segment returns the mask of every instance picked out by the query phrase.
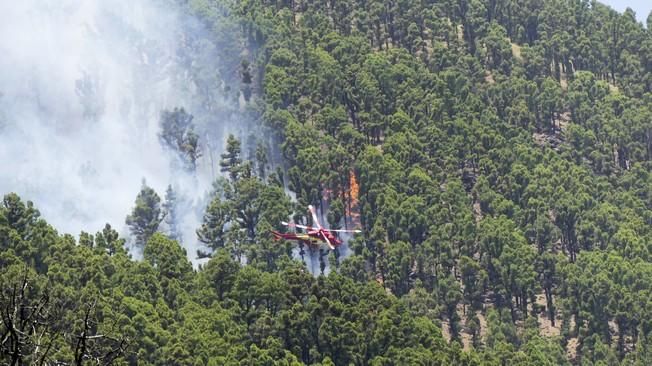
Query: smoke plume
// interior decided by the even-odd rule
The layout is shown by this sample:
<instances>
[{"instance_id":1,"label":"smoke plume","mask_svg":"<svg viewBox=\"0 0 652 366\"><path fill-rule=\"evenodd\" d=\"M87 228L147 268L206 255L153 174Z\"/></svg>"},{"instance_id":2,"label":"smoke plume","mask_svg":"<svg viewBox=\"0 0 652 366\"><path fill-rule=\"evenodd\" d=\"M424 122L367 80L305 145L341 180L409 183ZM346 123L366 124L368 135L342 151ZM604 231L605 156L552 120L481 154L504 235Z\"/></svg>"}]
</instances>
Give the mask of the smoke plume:
<instances>
[{"instance_id":1,"label":"smoke plume","mask_svg":"<svg viewBox=\"0 0 652 366\"><path fill-rule=\"evenodd\" d=\"M225 66L227 57L211 40L204 26L172 2L148 0L54 0L0 1L0 161L0 193L16 192L24 199L33 200L45 219L61 232L77 234L81 231L94 232L109 223L126 235L125 218L132 208L143 178L163 199L167 185L171 184L184 203L178 216L184 243L192 259L197 247L194 232L204 207L206 193L219 170L216 159L222 150L225 133L241 134L246 126L238 98L238 87L227 87L237 76L238 70ZM187 171L174 153L163 148L158 136L160 112L182 106L193 115L203 152L198 161L196 171ZM231 64L241 56L228 54Z\"/></svg>"}]
</instances>

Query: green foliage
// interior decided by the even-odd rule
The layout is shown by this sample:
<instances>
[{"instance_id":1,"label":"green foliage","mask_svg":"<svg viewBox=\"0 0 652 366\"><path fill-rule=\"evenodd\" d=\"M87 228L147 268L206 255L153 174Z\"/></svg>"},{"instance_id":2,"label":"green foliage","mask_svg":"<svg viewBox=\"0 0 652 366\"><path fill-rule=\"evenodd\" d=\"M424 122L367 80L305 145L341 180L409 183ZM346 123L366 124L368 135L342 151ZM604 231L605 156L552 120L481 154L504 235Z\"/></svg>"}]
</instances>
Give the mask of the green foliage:
<instances>
[{"instance_id":1,"label":"green foliage","mask_svg":"<svg viewBox=\"0 0 652 366\"><path fill-rule=\"evenodd\" d=\"M54 347L47 360L73 363L79 354L74 341L82 329L84 314L92 314L95 335L105 331L113 337L90 345L89 354L118 346L113 340L130 339L117 362L150 364L493 365L645 365L650 363L652 256L652 160L652 34L629 11L622 15L601 4L562 0L530 1L280 1L192 1L186 6L212 28L209 36L229 56L216 72L233 76L219 92L241 91L248 107L261 119L260 131L274 136L274 148L245 143L230 134L219 166L230 178L217 181L196 236L210 249L210 260L194 271L178 243L156 232L163 216L159 197L145 184L127 221L144 253L144 261L135 263L126 254L123 241L109 225L95 235L60 236L41 219L37 209L10 193L0 205L0 272L4 303L20 278L30 278L21 302L38 305L44 294L57 301L62 321L40 321L36 330L17 337L27 348L22 363L32 362L34 333ZM334 259L329 276L313 277L292 255L291 244L272 241L268 232L292 216L301 221L306 204L319 205L327 200L329 225L359 226L363 233L348 241L351 255ZM193 171L201 150L189 113L176 108L161 115L161 140ZM174 238L174 191L168 190L163 208L170 237ZM277 160L266 154L280 152L288 166L267 166ZM10 360L11 339L2 343L2 360ZM285 183L296 194L294 206L284 190Z\"/></svg>"},{"instance_id":2,"label":"green foliage","mask_svg":"<svg viewBox=\"0 0 652 366\"><path fill-rule=\"evenodd\" d=\"M224 172L228 172L230 177L233 181L237 180L237 179L241 172L240 164L242 163L241 154L241 142L232 135L229 135L226 142L226 152L221 155L222 160L220 161L221 171Z\"/></svg>"},{"instance_id":3,"label":"green foliage","mask_svg":"<svg viewBox=\"0 0 652 366\"><path fill-rule=\"evenodd\" d=\"M287 176L300 204L319 203L325 192L347 192L350 182L340 179L343 163L353 165L359 185L358 211L365 236L350 242L355 255L342 263L339 272L360 283L375 278L396 296L407 298L421 314L429 313L413 298L417 292L436 300L437 317L447 321L452 338L461 336L464 317L477 346L482 344L476 312L494 306L507 330L496 331L485 359L490 363L563 364L565 353L555 348L556 340L521 337L518 329L508 328L521 321L531 324L542 314L556 327L567 328L569 320L555 320L563 313L572 312L580 343L594 329L582 330L578 323L596 308L579 310L571 298L584 299L561 289L581 274L569 275L566 269L586 252L611 251L626 259L648 261L649 185L650 148L649 115L650 70L647 53L651 33L636 24L631 14L620 15L602 5L556 1L515 3L511 2L341 2L334 6L312 2L296 4L253 1L237 7L238 15L256 25L250 33L265 32L267 56L256 61L263 74L264 121L283 139L282 150L290 165ZM624 317L611 314L607 317L632 338L628 346L633 348L634 331ZM329 224L339 223L340 199L334 198ZM315 358L316 362L347 362L351 360ZM563 333L562 345L566 346L570 334ZM594 328L607 336L607 326ZM381 357L374 360L380 365L390 361ZM393 356L407 360L399 350Z\"/></svg>"},{"instance_id":4,"label":"green foliage","mask_svg":"<svg viewBox=\"0 0 652 366\"><path fill-rule=\"evenodd\" d=\"M178 227L178 207L179 203L178 201L178 197L175 191L173 190L171 185L168 185L165 195L165 200L162 205L164 221L167 228L167 235L172 239L181 242L182 237Z\"/></svg>"},{"instance_id":5,"label":"green foliage","mask_svg":"<svg viewBox=\"0 0 652 366\"><path fill-rule=\"evenodd\" d=\"M142 187L136 199L134 207L131 214L126 217L126 222L135 238L136 245L140 246L144 246L149 239L158 229L159 225L163 219L163 214L161 210L160 198L156 192L143 181Z\"/></svg>"},{"instance_id":6,"label":"green foliage","mask_svg":"<svg viewBox=\"0 0 652 366\"><path fill-rule=\"evenodd\" d=\"M197 159L202 155L199 143L199 137L194 130L194 126L192 122L193 116L189 114L182 108L175 107L172 111L165 110L161 112L160 123L161 130L159 137L164 146L176 152L183 160L187 169L191 171L195 171Z\"/></svg>"},{"instance_id":7,"label":"green foliage","mask_svg":"<svg viewBox=\"0 0 652 366\"><path fill-rule=\"evenodd\" d=\"M229 221L230 209L227 203L222 202L222 198L216 195L211 201L205 211L203 221L201 226L197 231L198 240L214 250L225 246L225 224Z\"/></svg>"}]
</instances>

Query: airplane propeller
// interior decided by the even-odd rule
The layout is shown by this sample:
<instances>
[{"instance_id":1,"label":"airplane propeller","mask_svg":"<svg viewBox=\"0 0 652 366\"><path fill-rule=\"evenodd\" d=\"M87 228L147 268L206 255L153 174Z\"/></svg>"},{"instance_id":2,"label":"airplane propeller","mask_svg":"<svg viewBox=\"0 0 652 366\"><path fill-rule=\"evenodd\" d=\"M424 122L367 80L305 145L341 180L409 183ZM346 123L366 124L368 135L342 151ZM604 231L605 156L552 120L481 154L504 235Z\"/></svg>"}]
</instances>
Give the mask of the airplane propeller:
<instances>
[{"instance_id":1,"label":"airplane propeller","mask_svg":"<svg viewBox=\"0 0 652 366\"><path fill-rule=\"evenodd\" d=\"M319 230L323 229L317 217L316 212L314 206L310 205L308 206L311 213L314 224L316 225Z\"/></svg>"},{"instance_id":2,"label":"airplane propeller","mask_svg":"<svg viewBox=\"0 0 652 366\"><path fill-rule=\"evenodd\" d=\"M351 230L333 229L325 229L331 232L343 232L356 233L360 233L363 231L359 230Z\"/></svg>"},{"instance_id":3,"label":"airplane propeller","mask_svg":"<svg viewBox=\"0 0 652 366\"><path fill-rule=\"evenodd\" d=\"M324 235L323 236L323 237L326 241L331 250L335 250L335 246L332 244L328 238L328 236Z\"/></svg>"},{"instance_id":4,"label":"airplane propeller","mask_svg":"<svg viewBox=\"0 0 652 366\"><path fill-rule=\"evenodd\" d=\"M308 230L312 230L317 229L312 227L299 224L284 222L286 221L282 221L281 224L285 226L292 227L294 227ZM357 233L361 233L363 231L359 230L354 230L334 229L323 229L324 231L335 232Z\"/></svg>"},{"instance_id":5,"label":"airplane propeller","mask_svg":"<svg viewBox=\"0 0 652 366\"><path fill-rule=\"evenodd\" d=\"M287 223L289 222L282 221L281 224L285 226L291 227L295 227L307 230L314 230L315 228L308 226L292 223Z\"/></svg>"}]
</instances>

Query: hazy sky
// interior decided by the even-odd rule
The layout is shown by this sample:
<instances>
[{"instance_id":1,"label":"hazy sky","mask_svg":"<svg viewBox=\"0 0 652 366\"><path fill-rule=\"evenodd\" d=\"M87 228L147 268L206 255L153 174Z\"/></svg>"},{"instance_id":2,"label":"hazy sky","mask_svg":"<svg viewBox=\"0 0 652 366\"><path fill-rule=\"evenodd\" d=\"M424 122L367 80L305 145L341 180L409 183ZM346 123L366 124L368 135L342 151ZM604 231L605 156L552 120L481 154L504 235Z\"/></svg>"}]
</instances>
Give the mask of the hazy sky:
<instances>
[{"instance_id":1,"label":"hazy sky","mask_svg":"<svg viewBox=\"0 0 652 366\"><path fill-rule=\"evenodd\" d=\"M652 0L599 0L602 2L609 5L616 10L622 12L628 7L632 8L636 13L637 19L645 24L647 17L652 9Z\"/></svg>"}]
</instances>

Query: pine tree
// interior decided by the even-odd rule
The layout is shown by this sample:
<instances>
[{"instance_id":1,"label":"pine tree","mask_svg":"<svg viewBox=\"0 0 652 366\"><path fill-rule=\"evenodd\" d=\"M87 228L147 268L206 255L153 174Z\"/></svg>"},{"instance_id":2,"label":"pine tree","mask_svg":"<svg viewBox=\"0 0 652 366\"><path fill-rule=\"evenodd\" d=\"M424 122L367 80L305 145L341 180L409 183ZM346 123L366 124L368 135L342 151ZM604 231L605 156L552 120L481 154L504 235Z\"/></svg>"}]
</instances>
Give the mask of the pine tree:
<instances>
[{"instance_id":1,"label":"pine tree","mask_svg":"<svg viewBox=\"0 0 652 366\"><path fill-rule=\"evenodd\" d=\"M105 249L107 253L111 256L121 252L125 252L124 246L125 240L120 238L118 232L112 228L110 224L107 223L102 231L97 232L95 236L95 241L96 247Z\"/></svg>"},{"instance_id":2,"label":"pine tree","mask_svg":"<svg viewBox=\"0 0 652 366\"><path fill-rule=\"evenodd\" d=\"M242 89L244 99L248 102L250 101L252 94L252 76L249 62L247 60L243 60L241 63Z\"/></svg>"},{"instance_id":3,"label":"pine tree","mask_svg":"<svg viewBox=\"0 0 652 366\"><path fill-rule=\"evenodd\" d=\"M216 196L206 209L201 227L196 232L199 241L205 244L213 250L224 247L225 243L225 231L224 226L230 219L230 208L227 203L222 201L220 197Z\"/></svg>"},{"instance_id":4,"label":"pine tree","mask_svg":"<svg viewBox=\"0 0 652 366\"><path fill-rule=\"evenodd\" d=\"M233 181L237 180L240 172L240 166L242 162L241 155L241 143L234 135L230 134L227 139L226 153L220 155L222 159L220 162L221 170L223 172L228 172L230 177Z\"/></svg>"},{"instance_id":5,"label":"pine tree","mask_svg":"<svg viewBox=\"0 0 652 366\"><path fill-rule=\"evenodd\" d=\"M126 223L130 228L132 234L136 236L136 245L143 246L147 241L157 230L163 218L161 210L160 197L151 187L147 186L145 180L143 180L141 190L136 198L135 205L131 214L127 216Z\"/></svg>"},{"instance_id":6,"label":"pine tree","mask_svg":"<svg viewBox=\"0 0 652 366\"><path fill-rule=\"evenodd\" d=\"M161 113L160 122L161 131L159 137L163 145L168 148L177 153L184 162L186 169L190 171L195 171L197 159L202 155L199 143L199 136L194 130L194 126L192 122L194 117L182 108L174 108L173 112L165 110Z\"/></svg>"},{"instance_id":7,"label":"pine tree","mask_svg":"<svg viewBox=\"0 0 652 366\"><path fill-rule=\"evenodd\" d=\"M165 201L163 204L164 221L166 225L167 229L167 236L171 239L181 242L182 236L179 231L178 224L178 212L177 214L178 199L176 194L171 185L168 185L165 196Z\"/></svg>"},{"instance_id":8,"label":"pine tree","mask_svg":"<svg viewBox=\"0 0 652 366\"><path fill-rule=\"evenodd\" d=\"M160 122L161 131L159 137L164 145L175 150L182 146L184 141L184 136L186 132L192 125L193 116L185 111L184 108L179 108L175 107L172 111L165 110L161 112Z\"/></svg>"},{"instance_id":9,"label":"pine tree","mask_svg":"<svg viewBox=\"0 0 652 366\"><path fill-rule=\"evenodd\" d=\"M199 144L199 136L194 130L192 125L185 133L183 137L183 141L180 149L183 154L187 169L193 173L196 169L197 160L202 156L201 147Z\"/></svg>"},{"instance_id":10,"label":"pine tree","mask_svg":"<svg viewBox=\"0 0 652 366\"><path fill-rule=\"evenodd\" d=\"M264 145L259 143L256 148L255 154L258 177L264 180L266 175L266 167L268 163L268 159L266 150Z\"/></svg>"}]
</instances>

